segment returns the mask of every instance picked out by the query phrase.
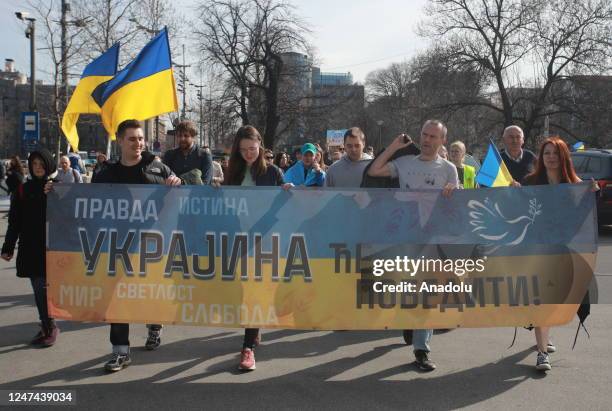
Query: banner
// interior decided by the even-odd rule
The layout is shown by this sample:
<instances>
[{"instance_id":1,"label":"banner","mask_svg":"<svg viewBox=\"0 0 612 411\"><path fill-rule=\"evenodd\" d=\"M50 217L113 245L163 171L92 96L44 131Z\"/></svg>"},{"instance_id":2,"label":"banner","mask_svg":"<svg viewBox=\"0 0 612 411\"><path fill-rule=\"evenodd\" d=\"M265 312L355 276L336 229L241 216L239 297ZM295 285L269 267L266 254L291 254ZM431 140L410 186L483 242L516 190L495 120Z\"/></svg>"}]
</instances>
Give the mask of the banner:
<instances>
[{"instance_id":1,"label":"banner","mask_svg":"<svg viewBox=\"0 0 612 411\"><path fill-rule=\"evenodd\" d=\"M554 325L570 322L593 276L597 246L595 199L587 184L469 190L457 190L447 199L437 190L409 191L378 189L292 189L288 192L276 187L236 187L128 185L59 185L47 198L48 237L47 270L49 308L51 317L84 321L129 322L201 325L205 326L316 329L398 329Z\"/></svg>"},{"instance_id":2,"label":"banner","mask_svg":"<svg viewBox=\"0 0 612 411\"><path fill-rule=\"evenodd\" d=\"M346 133L347 129L341 129L339 130L328 130L326 131L326 135L327 147L338 146L343 146L344 144L344 134Z\"/></svg>"}]
</instances>

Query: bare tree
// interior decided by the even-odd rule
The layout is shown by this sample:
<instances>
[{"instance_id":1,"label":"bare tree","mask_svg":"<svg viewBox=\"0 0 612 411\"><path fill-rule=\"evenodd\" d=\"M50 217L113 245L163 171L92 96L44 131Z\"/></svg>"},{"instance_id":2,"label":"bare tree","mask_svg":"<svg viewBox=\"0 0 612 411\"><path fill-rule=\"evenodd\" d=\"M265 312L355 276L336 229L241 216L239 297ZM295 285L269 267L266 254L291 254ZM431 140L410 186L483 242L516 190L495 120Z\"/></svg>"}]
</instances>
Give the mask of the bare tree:
<instances>
[{"instance_id":1,"label":"bare tree","mask_svg":"<svg viewBox=\"0 0 612 411\"><path fill-rule=\"evenodd\" d=\"M60 152L63 133L60 128L62 115L67 105L67 91L64 84L62 77L62 72L70 61L70 66L82 67L81 53L85 46L82 41L83 25L82 19L80 24L67 24L64 47L62 48L62 38L60 22L61 18L61 1L30 1L30 5L37 15L38 20L42 23L41 39L45 45L44 49L47 51L53 65L51 73L53 79L52 118L42 118L54 125L49 130L54 130L57 136L55 147L58 161ZM65 77L68 73L63 73ZM51 146L49 140L47 144Z\"/></svg>"},{"instance_id":2,"label":"bare tree","mask_svg":"<svg viewBox=\"0 0 612 411\"><path fill-rule=\"evenodd\" d=\"M104 52L114 44L118 42L129 47L122 48L120 55L120 62L125 63L131 60L140 49L139 45L143 44L142 31L129 19L133 17L139 2L135 0L102 0L98 1L76 0L72 6L73 14L82 18L86 18L90 21L86 26L83 52L84 56L90 61Z\"/></svg>"},{"instance_id":3,"label":"bare tree","mask_svg":"<svg viewBox=\"0 0 612 411\"><path fill-rule=\"evenodd\" d=\"M479 66L491 78L491 82L499 96L500 103L479 101L473 103L485 106L501 114L504 126L517 122L522 123L527 139L531 136L537 120L555 113L549 99L553 84L576 70L594 72L601 72L610 69L611 3L607 0L552 0L430 0L426 11L430 18L420 26L420 33L448 46L453 52L450 56L453 63L459 66L467 64ZM535 60L541 69L530 81L525 78L524 67L533 65ZM531 84L531 90L526 93L520 92L525 84ZM517 115L518 106L527 102L523 107L524 113Z\"/></svg>"},{"instance_id":4,"label":"bare tree","mask_svg":"<svg viewBox=\"0 0 612 411\"><path fill-rule=\"evenodd\" d=\"M224 1L210 0L202 2L199 6L199 16L195 27L202 27L196 32L198 45L203 54L205 62L221 66L226 72L234 86L243 124L251 123L251 113L254 108L262 109L256 118L263 120L258 125L263 133L264 143L268 148L273 146L280 120L279 111L279 97L280 79L283 72L282 54L291 51L308 49L304 34L309 32L294 13L291 5L274 0L232 0Z\"/></svg>"},{"instance_id":5,"label":"bare tree","mask_svg":"<svg viewBox=\"0 0 612 411\"><path fill-rule=\"evenodd\" d=\"M401 132L417 133L422 123L428 118L435 117L447 122L454 138L460 138L467 143L473 143L476 133L487 133L489 126L483 123L481 114L483 110L477 103L488 104L482 96L485 80L479 68L469 65L457 66L448 62L448 50L438 47L433 47L402 63L393 63L389 67L371 72L366 78L369 105L367 111L372 128L368 131L378 133L383 131L376 128L376 122L381 121L386 132L393 134Z\"/></svg>"}]
</instances>

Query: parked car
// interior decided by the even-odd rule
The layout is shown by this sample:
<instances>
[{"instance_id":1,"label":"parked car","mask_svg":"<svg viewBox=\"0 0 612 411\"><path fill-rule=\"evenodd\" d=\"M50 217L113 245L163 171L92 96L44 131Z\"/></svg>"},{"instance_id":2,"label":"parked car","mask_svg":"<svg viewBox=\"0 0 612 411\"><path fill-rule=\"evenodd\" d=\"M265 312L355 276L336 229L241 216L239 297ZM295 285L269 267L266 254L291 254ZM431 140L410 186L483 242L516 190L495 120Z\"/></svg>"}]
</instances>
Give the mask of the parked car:
<instances>
[{"instance_id":1,"label":"parked car","mask_svg":"<svg viewBox=\"0 0 612 411\"><path fill-rule=\"evenodd\" d=\"M579 151L571 153L573 163L578 176L583 180L589 180L592 178L596 180L600 188L597 199L597 209L599 225L605 225L612 224L612 149L591 149L583 151Z\"/></svg>"}]
</instances>

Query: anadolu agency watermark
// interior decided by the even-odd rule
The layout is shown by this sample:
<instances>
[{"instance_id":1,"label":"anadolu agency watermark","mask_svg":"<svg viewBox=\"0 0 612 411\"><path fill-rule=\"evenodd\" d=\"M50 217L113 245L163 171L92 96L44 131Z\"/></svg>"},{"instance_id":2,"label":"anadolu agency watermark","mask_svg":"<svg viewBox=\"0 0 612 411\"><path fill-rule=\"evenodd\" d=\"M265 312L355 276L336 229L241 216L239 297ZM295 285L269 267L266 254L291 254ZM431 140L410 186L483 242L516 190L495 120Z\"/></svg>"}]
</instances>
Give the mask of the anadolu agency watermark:
<instances>
[{"instance_id":1,"label":"anadolu agency watermark","mask_svg":"<svg viewBox=\"0 0 612 411\"><path fill-rule=\"evenodd\" d=\"M481 273L485 270L486 257L475 259L469 258L447 259L422 257L416 259L405 256L398 256L393 259L372 259L372 274L376 277L381 277L385 274L389 273L407 275L414 277L418 274L436 273L453 274L459 279L466 275L474 272ZM430 282L404 281L389 284L382 281L374 281L372 285L374 293L471 293L473 284L460 280L456 282L449 282L445 284L435 284Z\"/></svg>"}]
</instances>

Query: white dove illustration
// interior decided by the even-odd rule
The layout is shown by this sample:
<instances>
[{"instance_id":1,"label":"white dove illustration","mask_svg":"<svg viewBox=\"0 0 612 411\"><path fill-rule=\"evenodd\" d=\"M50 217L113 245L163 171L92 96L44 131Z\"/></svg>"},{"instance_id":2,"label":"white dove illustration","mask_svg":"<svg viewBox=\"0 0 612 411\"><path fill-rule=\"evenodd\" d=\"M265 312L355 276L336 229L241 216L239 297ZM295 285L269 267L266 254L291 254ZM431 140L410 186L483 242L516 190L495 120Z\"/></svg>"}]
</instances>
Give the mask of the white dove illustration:
<instances>
[{"instance_id":1,"label":"white dove illustration","mask_svg":"<svg viewBox=\"0 0 612 411\"><path fill-rule=\"evenodd\" d=\"M534 223L536 216L542 213L542 205L534 198L529 201L529 211L528 215L523 215L513 219L507 218L501 211L498 202L492 205L487 197L484 204L476 200L470 200L468 204L470 220L470 224L474 227L472 231L482 238L489 241L489 245L516 245L522 242L530 225Z\"/></svg>"}]
</instances>

